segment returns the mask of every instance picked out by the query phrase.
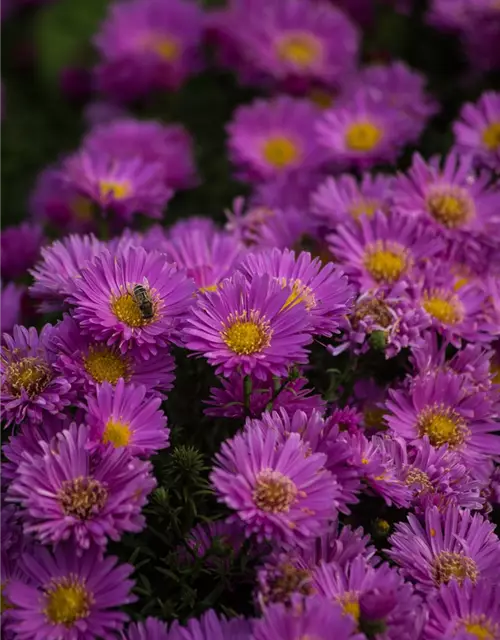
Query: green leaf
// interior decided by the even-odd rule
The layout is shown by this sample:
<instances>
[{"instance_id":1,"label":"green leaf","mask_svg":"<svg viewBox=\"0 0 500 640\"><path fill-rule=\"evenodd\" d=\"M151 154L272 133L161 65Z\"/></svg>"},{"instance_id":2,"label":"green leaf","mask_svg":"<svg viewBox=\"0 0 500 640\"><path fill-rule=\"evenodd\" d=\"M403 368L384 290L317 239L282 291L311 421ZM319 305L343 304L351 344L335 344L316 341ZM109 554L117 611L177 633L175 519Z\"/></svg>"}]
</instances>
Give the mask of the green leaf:
<instances>
[{"instance_id":1,"label":"green leaf","mask_svg":"<svg viewBox=\"0 0 500 640\"><path fill-rule=\"evenodd\" d=\"M40 76L47 83L56 84L58 80L60 71L65 67L73 64L80 65L85 63L91 55L91 41L105 15L108 4L107 0L85 0L85 2L76 2L72 0L58 0L58 2L50 3L40 9L35 18L33 28L33 35L37 54L36 59Z\"/></svg>"}]
</instances>

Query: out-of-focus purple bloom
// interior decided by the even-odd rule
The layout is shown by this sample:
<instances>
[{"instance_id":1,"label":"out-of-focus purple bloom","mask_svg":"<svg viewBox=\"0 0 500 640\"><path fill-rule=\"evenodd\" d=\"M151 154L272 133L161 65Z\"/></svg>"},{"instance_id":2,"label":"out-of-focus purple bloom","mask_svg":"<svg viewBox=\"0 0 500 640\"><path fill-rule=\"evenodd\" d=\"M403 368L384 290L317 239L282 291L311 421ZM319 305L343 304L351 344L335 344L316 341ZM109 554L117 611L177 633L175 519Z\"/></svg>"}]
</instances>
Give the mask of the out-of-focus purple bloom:
<instances>
[{"instance_id":1,"label":"out-of-focus purple bloom","mask_svg":"<svg viewBox=\"0 0 500 640\"><path fill-rule=\"evenodd\" d=\"M0 333L11 332L13 328L16 324L20 324L22 312L22 299L27 292L26 287L18 285L10 281L7 285L1 284L0 297Z\"/></svg>"},{"instance_id":2,"label":"out-of-focus purple bloom","mask_svg":"<svg viewBox=\"0 0 500 640\"><path fill-rule=\"evenodd\" d=\"M251 640L252 638L250 621L240 618L227 619L223 616L219 616L215 611L210 609L203 614L199 619L192 618L188 621L186 626L180 626L177 621L172 624L167 640Z\"/></svg>"},{"instance_id":3,"label":"out-of-focus purple bloom","mask_svg":"<svg viewBox=\"0 0 500 640\"><path fill-rule=\"evenodd\" d=\"M167 624L153 617L148 617L144 622L132 623L128 626L127 631L122 634L123 640L169 640L170 636L167 630Z\"/></svg>"},{"instance_id":4,"label":"out-of-focus purple bloom","mask_svg":"<svg viewBox=\"0 0 500 640\"><path fill-rule=\"evenodd\" d=\"M22 223L21 225L8 227L2 230L0 235L1 251L1 275L3 280L12 280L27 275L27 271L33 266L37 259L44 241L43 231L40 225L29 223Z\"/></svg>"},{"instance_id":5,"label":"out-of-focus purple bloom","mask_svg":"<svg viewBox=\"0 0 500 640\"><path fill-rule=\"evenodd\" d=\"M476 103L468 103L463 106L458 120L454 123L453 128L457 150L463 154L471 154L478 165L488 167L495 171L500 172L500 92L484 92Z\"/></svg>"}]
</instances>

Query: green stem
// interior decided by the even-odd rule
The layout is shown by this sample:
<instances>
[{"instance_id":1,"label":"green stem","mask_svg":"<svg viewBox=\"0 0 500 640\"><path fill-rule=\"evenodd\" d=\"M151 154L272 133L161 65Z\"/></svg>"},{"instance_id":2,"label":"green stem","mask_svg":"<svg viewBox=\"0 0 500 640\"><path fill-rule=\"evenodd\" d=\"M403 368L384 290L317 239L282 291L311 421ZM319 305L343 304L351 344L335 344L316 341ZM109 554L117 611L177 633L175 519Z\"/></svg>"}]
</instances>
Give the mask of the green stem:
<instances>
[{"instance_id":1,"label":"green stem","mask_svg":"<svg viewBox=\"0 0 500 640\"><path fill-rule=\"evenodd\" d=\"M248 416L250 415L250 401L252 390L252 377L248 375L244 377L243 386L244 384L244 403L245 415Z\"/></svg>"}]
</instances>

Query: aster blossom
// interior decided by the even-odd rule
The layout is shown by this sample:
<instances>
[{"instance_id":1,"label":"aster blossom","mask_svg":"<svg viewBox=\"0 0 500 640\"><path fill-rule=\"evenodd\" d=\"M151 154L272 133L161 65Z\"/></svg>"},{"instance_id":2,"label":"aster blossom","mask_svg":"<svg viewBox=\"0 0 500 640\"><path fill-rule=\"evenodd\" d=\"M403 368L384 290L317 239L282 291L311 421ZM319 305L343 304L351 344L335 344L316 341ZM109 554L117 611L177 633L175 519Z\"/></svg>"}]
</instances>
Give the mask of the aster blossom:
<instances>
[{"instance_id":1,"label":"aster blossom","mask_svg":"<svg viewBox=\"0 0 500 640\"><path fill-rule=\"evenodd\" d=\"M181 626L175 621L171 626L167 640L251 640L252 636L251 631L251 623L245 619L239 618L226 619L226 616L220 616L213 610L208 610L198 619L193 618L188 621L186 626Z\"/></svg>"},{"instance_id":2,"label":"aster blossom","mask_svg":"<svg viewBox=\"0 0 500 640\"><path fill-rule=\"evenodd\" d=\"M134 582L129 579L134 567L127 564L119 565L115 556L103 557L95 546L80 556L74 554L71 548L63 545L55 555L40 546L32 553L24 553L20 564L27 577L23 580L16 580L9 583L6 590L7 599L14 605L11 624L19 640L93 640L97 637L111 640L129 617L117 608L133 602L137 599L130 593Z\"/></svg>"},{"instance_id":3,"label":"aster blossom","mask_svg":"<svg viewBox=\"0 0 500 640\"><path fill-rule=\"evenodd\" d=\"M41 248L44 242L44 238L43 231L40 225L35 223L22 223L21 225L8 227L2 230L0 234L1 254L1 272L3 280L11 280L23 276L28 269L33 266L38 257ZM22 246L22 251L18 250Z\"/></svg>"},{"instance_id":4,"label":"aster blossom","mask_svg":"<svg viewBox=\"0 0 500 640\"><path fill-rule=\"evenodd\" d=\"M159 450L168 447L169 430L166 417L160 408L161 398L152 398L148 396L146 387L126 384L121 377L114 387L109 383L105 382L97 387L95 396L90 396L87 400L88 409L86 416L86 423L90 426L89 439L97 444L106 445L110 442L116 449L125 448L131 455L140 456L149 456Z\"/></svg>"},{"instance_id":5,"label":"aster blossom","mask_svg":"<svg viewBox=\"0 0 500 640\"><path fill-rule=\"evenodd\" d=\"M9 489L9 499L21 505L25 533L32 533L44 544L73 539L77 554L90 547L91 542L105 548L108 538L117 541L125 531L138 532L144 527L145 521L140 512L156 483L152 476L150 464L131 457L127 449L115 450L111 447L98 454L91 454L86 448L89 432L87 427L73 424L69 429L58 434L50 444L41 443L42 455L34 456L27 454L21 463L16 478Z\"/></svg>"},{"instance_id":6,"label":"aster blossom","mask_svg":"<svg viewBox=\"0 0 500 640\"><path fill-rule=\"evenodd\" d=\"M305 347L311 340L309 319L304 304L286 305L287 301L292 294L291 288L272 279L267 275L255 276L250 284L242 274L237 274L230 279L224 281L216 292L207 292L198 298L197 305L193 307L184 330L186 347L207 357L208 362L216 367L216 373L228 376L236 370L246 375L253 372L256 377L263 380L269 372L278 376L288 376L288 366L307 362L307 354Z\"/></svg>"},{"instance_id":7,"label":"aster blossom","mask_svg":"<svg viewBox=\"0 0 500 640\"><path fill-rule=\"evenodd\" d=\"M450 508L442 515L435 506L426 510L423 524L411 513L407 519L407 523L396 524L396 531L389 539L392 548L387 552L391 559L402 567L403 573L415 581L418 589L425 593L431 592L435 595L435 590L441 586L455 580L461 586L467 578L474 583L480 580L495 582L500 566L500 542L494 531L494 525L478 514L471 515L470 511Z\"/></svg>"},{"instance_id":8,"label":"aster blossom","mask_svg":"<svg viewBox=\"0 0 500 640\"><path fill-rule=\"evenodd\" d=\"M7 332L12 332L13 327L20 323L22 312L22 301L27 291L24 286L19 286L12 282L7 283L9 284L0 283L0 334Z\"/></svg>"},{"instance_id":9,"label":"aster blossom","mask_svg":"<svg viewBox=\"0 0 500 640\"><path fill-rule=\"evenodd\" d=\"M170 636L169 636L166 623L152 617L148 617L144 622L133 623L129 624L127 630L122 636L124 640L169 640Z\"/></svg>"},{"instance_id":10,"label":"aster blossom","mask_svg":"<svg viewBox=\"0 0 500 640\"><path fill-rule=\"evenodd\" d=\"M327 456L313 453L309 456L298 434L293 434L280 446L277 433L273 431L264 434L259 428L251 428L223 444L210 478L220 500L237 512L231 519L243 523L246 535L256 534L257 539L275 538L300 544L321 533L326 527L329 520L335 517L336 498L338 491L334 477L323 468Z\"/></svg>"},{"instance_id":11,"label":"aster blossom","mask_svg":"<svg viewBox=\"0 0 500 640\"><path fill-rule=\"evenodd\" d=\"M155 251L148 252L141 247L128 246L114 255L108 251L103 252L93 263L82 270L79 279L75 281L75 290L69 301L74 305L73 316L83 331L105 342L109 346L116 345L123 354L130 348L138 347L145 360L151 354L155 354L172 340L182 318L191 304L194 286L184 273L165 260L165 256ZM151 302L151 313L144 314L134 296L134 289L137 285L142 286Z\"/></svg>"},{"instance_id":12,"label":"aster blossom","mask_svg":"<svg viewBox=\"0 0 500 640\"><path fill-rule=\"evenodd\" d=\"M63 416L63 411L73 402L73 394L70 382L54 369L55 354L51 345L51 340L55 330L52 325L46 324L39 333L34 327L26 328L18 325L14 326L12 335L4 334L0 360L1 390L1 405L6 426L12 423L19 424L28 419L34 423L39 423L44 419L44 415Z\"/></svg>"},{"instance_id":13,"label":"aster blossom","mask_svg":"<svg viewBox=\"0 0 500 640\"><path fill-rule=\"evenodd\" d=\"M286 304L290 307L303 301L309 314L313 332L322 335L330 335L337 330L342 317L349 311L353 292L348 285L347 278L331 262L323 266L319 259L313 259L309 252L301 252L296 256L295 252L286 249L282 251L275 249L267 252L252 253L245 259L239 268L250 281L256 275L267 274L292 288L292 294Z\"/></svg>"}]
</instances>

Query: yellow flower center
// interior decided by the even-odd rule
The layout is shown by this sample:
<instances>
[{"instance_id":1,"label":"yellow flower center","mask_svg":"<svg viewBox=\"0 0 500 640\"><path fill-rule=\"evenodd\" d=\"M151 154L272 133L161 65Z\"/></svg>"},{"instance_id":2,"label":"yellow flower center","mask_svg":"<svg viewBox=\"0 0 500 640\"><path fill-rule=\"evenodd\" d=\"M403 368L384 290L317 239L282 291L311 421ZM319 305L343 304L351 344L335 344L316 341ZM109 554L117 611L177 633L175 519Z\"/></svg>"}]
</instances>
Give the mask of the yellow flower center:
<instances>
[{"instance_id":1,"label":"yellow flower center","mask_svg":"<svg viewBox=\"0 0 500 640\"><path fill-rule=\"evenodd\" d=\"M442 323L448 325L454 325L460 322L463 318L463 308L458 298L454 293L441 290L435 291L425 292L422 304L425 311Z\"/></svg>"},{"instance_id":2,"label":"yellow flower center","mask_svg":"<svg viewBox=\"0 0 500 640\"><path fill-rule=\"evenodd\" d=\"M466 190L460 187L440 187L432 190L427 197L426 204L428 210L431 216L440 224L450 229L454 229L463 225L475 217L475 208L473 200L471 199Z\"/></svg>"},{"instance_id":3,"label":"yellow flower center","mask_svg":"<svg viewBox=\"0 0 500 640\"><path fill-rule=\"evenodd\" d=\"M348 210L353 219L358 220L363 215L369 218L373 217L374 213L382 207L380 200L368 199L359 199L350 206Z\"/></svg>"},{"instance_id":4,"label":"yellow flower center","mask_svg":"<svg viewBox=\"0 0 500 640\"><path fill-rule=\"evenodd\" d=\"M116 200L120 200L126 198L131 192L131 186L129 182L119 182L108 180L100 180L99 185L100 195L103 197L112 196Z\"/></svg>"},{"instance_id":5,"label":"yellow flower center","mask_svg":"<svg viewBox=\"0 0 500 640\"><path fill-rule=\"evenodd\" d=\"M221 337L230 350L240 355L249 355L260 352L269 346L272 333L268 322L259 318L256 312L248 313L244 312L228 319L228 326L221 333Z\"/></svg>"},{"instance_id":6,"label":"yellow flower center","mask_svg":"<svg viewBox=\"0 0 500 640\"><path fill-rule=\"evenodd\" d=\"M352 617L358 622L360 618L360 608L357 593L347 592L339 597L339 603L342 607L343 613Z\"/></svg>"},{"instance_id":7,"label":"yellow flower center","mask_svg":"<svg viewBox=\"0 0 500 640\"><path fill-rule=\"evenodd\" d=\"M363 410L363 415L365 426L370 429L374 429L383 430L386 428L384 417L385 414L384 409L377 407L371 407L369 406Z\"/></svg>"},{"instance_id":8,"label":"yellow flower center","mask_svg":"<svg viewBox=\"0 0 500 640\"><path fill-rule=\"evenodd\" d=\"M309 99L316 105L322 109L327 109L332 107L335 97L332 93L325 90L317 89L313 89L309 94Z\"/></svg>"},{"instance_id":9,"label":"yellow flower center","mask_svg":"<svg viewBox=\"0 0 500 640\"><path fill-rule=\"evenodd\" d=\"M405 479L405 484L413 488L417 493L417 494L421 494L425 492L432 491L433 487L427 474L423 471L415 467L410 466L407 471Z\"/></svg>"},{"instance_id":10,"label":"yellow flower center","mask_svg":"<svg viewBox=\"0 0 500 640\"><path fill-rule=\"evenodd\" d=\"M49 365L41 359L36 357L26 357L17 362L12 362L7 366L6 382L8 389L13 396L20 397L24 392L31 398L37 396L47 387L51 380L53 375Z\"/></svg>"},{"instance_id":11,"label":"yellow flower center","mask_svg":"<svg viewBox=\"0 0 500 640\"><path fill-rule=\"evenodd\" d=\"M494 122L487 126L482 135L482 140L485 146L491 151L497 150L500 146L500 122Z\"/></svg>"},{"instance_id":12,"label":"yellow flower center","mask_svg":"<svg viewBox=\"0 0 500 640\"><path fill-rule=\"evenodd\" d=\"M475 616L463 621L463 629L473 636L478 640L497 640L500 636L500 625L493 622L492 619L488 618L484 615Z\"/></svg>"},{"instance_id":13,"label":"yellow flower center","mask_svg":"<svg viewBox=\"0 0 500 640\"><path fill-rule=\"evenodd\" d=\"M364 259L364 266L376 282L392 283L398 280L407 269L409 265L409 261L407 253L404 248L396 243L387 243L383 241L379 241L373 245L366 248Z\"/></svg>"},{"instance_id":14,"label":"yellow flower center","mask_svg":"<svg viewBox=\"0 0 500 640\"><path fill-rule=\"evenodd\" d=\"M303 70L307 69L314 65L322 57L322 44L313 34L305 32L292 32L282 37L277 44L277 49L278 57L283 61L291 64Z\"/></svg>"},{"instance_id":15,"label":"yellow flower center","mask_svg":"<svg viewBox=\"0 0 500 640\"><path fill-rule=\"evenodd\" d=\"M453 578L461 585L467 577L475 584L479 573L477 566L474 560L460 553L445 551L441 551L434 560L432 568L432 575L434 582L438 585L449 582Z\"/></svg>"},{"instance_id":16,"label":"yellow flower center","mask_svg":"<svg viewBox=\"0 0 500 640\"><path fill-rule=\"evenodd\" d=\"M102 439L104 444L112 443L116 449L118 447L123 447L128 445L131 437L131 431L129 423L124 422L110 418L106 424Z\"/></svg>"},{"instance_id":17,"label":"yellow flower center","mask_svg":"<svg viewBox=\"0 0 500 640\"><path fill-rule=\"evenodd\" d=\"M151 323L155 320L154 313L152 318L145 318L139 305L130 293L125 293L117 297L112 298L111 303L111 309L115 316L122 322L130 327L141 327Z\"/></svg>"},{"instance_id":18,"label":"yellow flower center","mask_svg":"<svg viewBox=\"0 0 500 640\"><path fill-rule=\"evenodd\" d=\"M74 517L80 520L86 520L100 511L106 503L108 496L107 489L98 481L92 478L86 477L80 477L70 480L64 481L58 493L58 500L65 515Z\"/></svg>"},{"instance_id":19,"label":"yellow flower center","mask_svg":"<svg viewBox=\"0 0 500 640\"><path fill-rule=\"evenodd\" d=\"M257 475L255 488L253 492L253 500L255 505L262 511L273 513L279 513L288 512L291 505L295 502L298 492L296 487L292 480L278 471L269 469L265 469Z\"/></svg>"},{"instance_id":20,"label":"yellow flower center","mask_svg":"<svg viewBox=\"0 0 500 640\"><path fill-rule=\"evenodd\" d=\"M269 592L263 596L266 604L279 602L286 603L291 595L295 593L300 593L307 596L312 594L314 590L311 584L311 571L307 569L297 567L290 563L284 563L277 568L270 580Z\"/></svg>"},{"instance_id":21,"label":"yellow flower center","mask_svg":"<svg viewBox=\"0 0 500 640\"><path fill-rule=\"evenodd\" d=\"M122 355L115 349L105 346L91 346L87 354L83 359L84 368L94 381L100 384L106 381L114 386L121 377L127 382L131 375L131 366L126 356Z\"/></svg>"},{"instance_id":22,"label":"yellow flower center","mask_svg":"<svg viewBox=\"0 0 500 640\"><path fill-rule=\"evenodd\" d=\"M92 220L93 216L93 210L91 201L84 197L80 196L76 196L73 200L71 204L71 210L74 214L76 219L82 222L86 222Z\"/></svg>"},{"instance_id":23,"label":"yellow flower center","mask_svg":"<svg viewBox=\"0 0 500 640\"><path fill-rule=\"evenodd\" d=\"M352 124L347 128L345 136L345 144L350 150L360 152L368 152L373 150L379 143L383 136L383 131L377 126L369 122L358 122Z\"/></svg>"},{"instance_id":24,"label":"yellow flower center","mask_svg":"<svg viewBox=\"0 0 500 640\"><path fill-rule=\"evenodd\" d=\"M284 136L273 136L266 140L263 145L263 154L266 161L271 165L279 169L282 169L289 166L297 161L300 155L300 151L295 142Z\"/></svg>"},{"instance_id":25,"label":"yellow flower center","mask_svg":"<svg viewBox=\"0 0 500 640\"><path fill-rule=\"evenodd\" d=\"M177 40L166 36L160 36L162 37L153 38L150 42L150 49L156 53L159 57L168 62L173 62L180 57L180 48Z\"/></svg>"},{"instance_id":26,"label":"yellow flower center","mask_svg":"<svg viewBox=\"0 0 500 640\"><path fill-rule=\"evenodd\" d=\"M299 279L292 281L287 281L285 277L281 279L283 286L289 286L292 288L292 292L288 297L283 307L283 309L295 306L297 304L303 302L308 311L316 307L316 301L314 293L311 288L303 284Z\"/></svg>"},{"instance_id":27,"label":"yellow flower center","mask_svg":"<svg viewBox=\"0 0 500 640\"><path fill-rule=\"evenodd\" d=\"M418 417L417 424L420 437L427 435L432 445L438 447L444 444L448 444L452 448L456 447L462 444L468 431L467 426L463 418L455 411L448 407L438 405L423 410Z\"/></svg>"},{"instance_id":28,"label":"yellow flower center","mask_svg":"<svg viewBox=\"0 0 500 640\"><path fill-rule=\"evenodd\" d=\"M46 599L46 606L44 610L45 615L52 624L60 624L70 627L77 621L88 617L90 612L90 606L93 601L92 595L88 590L84 581L76 576L70 575L71 576L53 579L45 589Z\"/></svg>"}]
</instances>

